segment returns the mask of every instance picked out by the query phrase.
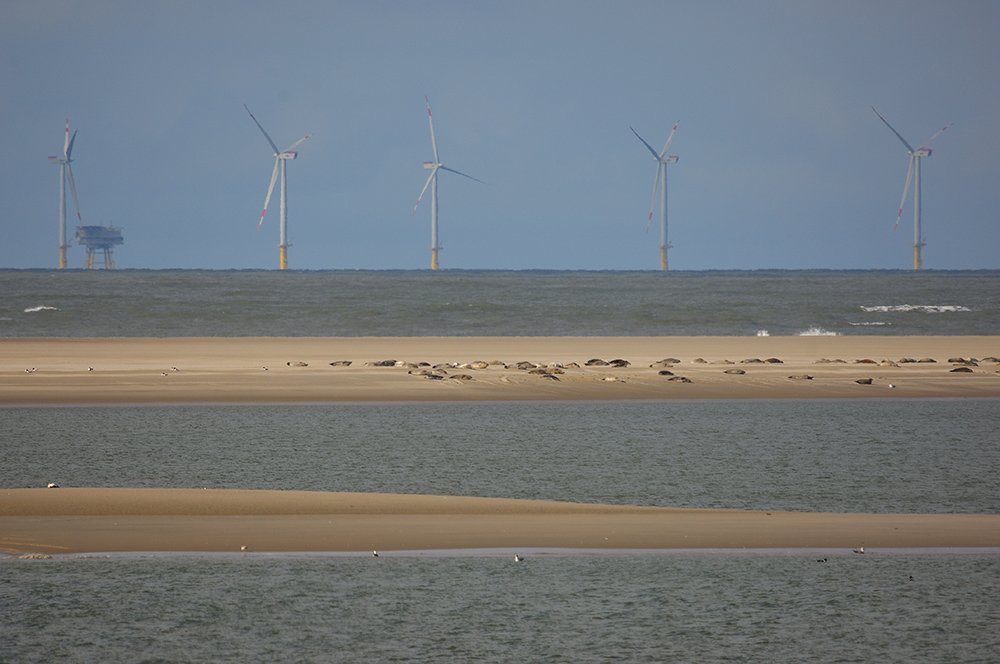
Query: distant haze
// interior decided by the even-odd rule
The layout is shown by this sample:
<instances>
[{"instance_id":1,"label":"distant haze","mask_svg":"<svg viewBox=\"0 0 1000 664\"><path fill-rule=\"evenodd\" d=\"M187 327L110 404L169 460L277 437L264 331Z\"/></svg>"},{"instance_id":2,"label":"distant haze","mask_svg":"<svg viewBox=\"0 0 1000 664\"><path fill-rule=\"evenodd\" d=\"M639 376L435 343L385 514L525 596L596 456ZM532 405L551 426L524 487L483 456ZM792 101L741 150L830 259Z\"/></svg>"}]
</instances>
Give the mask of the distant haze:
<instances>
[{"instance_id":1,"label":"distant haze","mask_svg":"<svg viewBox=\"0 0 1000 664\"><path fill-rule=\"evenodd\" d=\"M670 268L678 270L787 268L908 269L912 266L912 193L893 232L909 156L871 109L872 105L915 147L951 122L922 164L924 267L928 269L1000 269L1000 39L1000 4L993 2L494 2L158 2L3 0L0 11L0 268L57 268L59 168L46 157L61 154L65 120L78 133L72 157L83 223L122 226L125 242L114 250L117 268L278 268L277 189L261 229L256 230L274 163L273 151L242 107L246 103L280 149L311 133L288 166L288 256L291 269L421 269L430 267L430 201L411 212L428 174L421 164L433 159L424 96L429 97L441 162L489 184L448 176L439 178L441 268L658 270L658 214L645 234L656 164L629 126L658 149L680 121L669 153L680 157L669 173ZM69 267L83 266L83 247L69 248Z\"/></svg>"}]
</instances>

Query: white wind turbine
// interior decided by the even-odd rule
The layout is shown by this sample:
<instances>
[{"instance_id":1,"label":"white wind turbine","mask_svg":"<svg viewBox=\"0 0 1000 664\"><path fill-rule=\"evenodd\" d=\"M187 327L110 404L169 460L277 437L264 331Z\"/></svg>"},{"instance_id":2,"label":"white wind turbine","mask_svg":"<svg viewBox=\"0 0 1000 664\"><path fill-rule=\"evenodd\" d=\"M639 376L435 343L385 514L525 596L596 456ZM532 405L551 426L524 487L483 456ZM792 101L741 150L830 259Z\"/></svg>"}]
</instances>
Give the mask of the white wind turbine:
<instances>
[{"instance_id":1,"label":"white wind turbine","mask_svg":"<svg viewBox=\"0 0 1000 664\"><path fill-rule=\"evenodd\" d=\"M657 173L655 178L650 211L646 232L648 232L656 202L657 191L660 190L661 196L661 213L660 217L661 235L660 243L661 255L661 271L668 271L668 259L667 252L670 247L667 237L667 165L677 163L678 156L667 156L667 152L671 143L678 124L676 122L663 148L659 153L631 127L630 128L633 132L652 154L657 162Z\"/></svg>"},{"instance_id":2,"label":"white wind turbine","mask_svg":"<svg viewBox=\"0 0 1000 664\"><path fill-rule=\"evenodd\" d=\"M431 270L438 270L438 252L441 248L438 243L438 229L437 220L438 214L437 191L437 174L439 170L449 171L481 183L485 184L480 180L445 166L441 163L437 150L429 101L425 95L427 107L434 158L434 162L423 162L423 168L432 170L413 209L413 216L426 189L431 185L431 249L432 253Z\"/></svg>"},{"instance_id":3,"label":"white wind turbine","mask_svg":"<svg viewBox=\"0 0 1000 664\"><path fill-rule=\"evenodd\" d=\"M275 164L260 220L257 229L261 227L274 186L280 170L280 240L279 244L280 254L280 269L284 270L288 268L287 255L287 216L286 181L286 161L297 157L298 153L293 150L312 135L307 135L283 151L279 151L274 142L249 110L245 103L244 105L250 116L261 131L274 151L274 155L276 159Z\"/></svg>"},{"instance_id":4,"label":"white wind turbine","mask_svg":"<svg viewBox=\"0 0 1000 664\"><path fill-rule=\"evenodd\" d=\"M71 137L69 133L69 122L67 118L64 142L64 149L62 157L56 156L47 157L51 163L60 164L60 182L59 251L59 268L64 270L67 266L66 250L68 246L66 239L66 183L68 179L77 213L78 219L82 223L79 206L70 164L73 160L71 158L76 132Z\"/></svg>"},{"instance_id":5,"label":"white wind turbine","mask_svg":"<svg viewBox=\"0 0 1000 664\"><path fill-rule=\"evenodd\" d=\"M920 167L922 158L931 156L933 150L926 148L934 139L952 125L950 124L941 129L915 150L872 106L873 111L904 145L910 155L910 159L908 172L894 230L898 227L906 197L912 179L914 183L914 270L922 270L921 248L924 244L921 237L921 224Z\"/></svg>"}]
</instances>

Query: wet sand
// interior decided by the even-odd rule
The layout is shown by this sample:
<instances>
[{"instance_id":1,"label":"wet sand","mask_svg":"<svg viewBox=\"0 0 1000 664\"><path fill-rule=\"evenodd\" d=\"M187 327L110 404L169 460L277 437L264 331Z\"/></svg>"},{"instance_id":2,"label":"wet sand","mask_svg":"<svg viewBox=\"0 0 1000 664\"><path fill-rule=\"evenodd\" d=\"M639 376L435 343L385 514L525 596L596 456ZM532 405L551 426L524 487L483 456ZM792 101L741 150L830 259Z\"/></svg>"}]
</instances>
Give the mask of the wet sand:
<instances>
[{"instance_id":1,"label":"wet sand","mask_svg":"<svg viewBox=\"0 0 1000 664\"><path fill-rule=\"evenodd\" d=\"M601 337L319 338L242 338L0 339L0 405L179 403L681 399L1000 397L1000 336L929 337ZM413 550L468 548L763 548L1000 547L1000 515L792 513L609 506L477 498L299 492L62 488L58 489L0 489L0 551L37 554L126 551L324 551Z\"/></svg>"},{"instance_id":2,"label":"wet sand","mask_svg":"<svg viewBox=\"0 0 1000 664\"><path fill-rule=\"evenodd\" d=\"M852 514L675 509L464 497L280 491L236 491L232 490L55 488L0 490L0 550L13 554L53 554L156 551L231 552L327 551L331 552L511 548L644 549L775 548L855 548L1000 547L1000 515L886 514Z\"/></svg>"},{"instance_id":3,"label":"wet sand","mask_svg":"<svg viewBox=\"0 0 1000 664\"><path fill-rule=\"evenodd\" d=\"M574 337L264 338L36 338L0 339L0 405L35 404L300 402L663 399L1000 397L1000 336L843 337ZM612 361L627 360L628 366L589 365L590 360ZM389 361L395 366L372 366Z\"/></svg>"}]
</instances>

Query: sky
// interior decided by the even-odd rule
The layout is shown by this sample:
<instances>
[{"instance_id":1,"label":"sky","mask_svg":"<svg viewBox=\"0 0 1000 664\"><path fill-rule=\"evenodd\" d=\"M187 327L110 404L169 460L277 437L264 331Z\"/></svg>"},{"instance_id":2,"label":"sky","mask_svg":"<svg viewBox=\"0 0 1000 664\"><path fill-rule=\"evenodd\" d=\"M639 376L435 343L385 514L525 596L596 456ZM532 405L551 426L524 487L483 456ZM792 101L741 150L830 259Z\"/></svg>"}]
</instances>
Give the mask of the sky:
<instances>
[{"instance_id":1,"label":"sky","mask_svg":"<svg viewBox=\"0 0 1000 664\"><path fill-rule=\"evenodd\" d=\"M668 167L670 268L680 270L777 269L912 269L913 190L893 231L909 161L906 149L872 111L873 105L915 148L947 124L922 166L923 267L931 269L1000 269L1000 3L992 1L850 0L803 2L512 0L503 2L413 1L0 0L0 268L57 268L59 169L47 157L61 153L66 118L76 135L72 167L84 224L122 227L125 243L114 251L118 269L278 269L279 214L276 190L261 230L256 230L274 163L273 151L243 107L247 105L281 150L310 133L288 166L288 265L293 269L427 269L430 264L430 197L412 211L428 174L421 164L433 158L425 101L430 101L441 162L486 184L445 172L439 173L440 264L445 269L658 270L658 209L646 233L656 164L630 126L659 151L676 121L680 122L669 153L680 159ZM69 267L83 267L84 248L69 248ZM69 236L77 222L70 199Z\"/></svg>"}]
</instances>

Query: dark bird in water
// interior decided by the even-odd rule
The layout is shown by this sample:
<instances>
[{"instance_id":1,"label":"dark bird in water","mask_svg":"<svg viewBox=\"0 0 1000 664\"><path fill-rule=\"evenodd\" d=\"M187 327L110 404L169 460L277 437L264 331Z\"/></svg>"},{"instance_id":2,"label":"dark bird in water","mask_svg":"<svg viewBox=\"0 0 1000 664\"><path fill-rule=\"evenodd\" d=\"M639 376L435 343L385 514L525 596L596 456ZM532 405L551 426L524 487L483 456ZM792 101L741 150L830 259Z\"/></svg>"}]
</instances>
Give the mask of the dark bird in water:
<instances>
[{"instance_id":1,"label":"dark bird in water","mask_svg":"<svg viewBox=\"0 0 1000 664\"><path fill-rule=\"evenodd\" d=\"M828 558L824 557L823 559L819 559L816 561L820 563L824 563L828 562Z\"/></svg>"}]
</instances>

